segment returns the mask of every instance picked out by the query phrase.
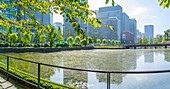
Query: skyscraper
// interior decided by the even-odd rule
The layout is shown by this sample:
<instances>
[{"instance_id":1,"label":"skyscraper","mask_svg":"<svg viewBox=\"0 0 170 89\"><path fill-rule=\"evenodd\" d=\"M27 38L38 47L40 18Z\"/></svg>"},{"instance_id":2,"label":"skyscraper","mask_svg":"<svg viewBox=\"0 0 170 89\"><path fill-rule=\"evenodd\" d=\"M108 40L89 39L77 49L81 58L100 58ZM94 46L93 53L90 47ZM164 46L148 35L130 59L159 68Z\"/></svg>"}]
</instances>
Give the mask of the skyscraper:
<instances>
[{"instance_id":1,"label":"skyscraper","mask_svg":"<svg viewBox=\"0 0 170 89\"><path fill-rule=\"evenodd\" d=\"M123 24L122 19L123 19L122 14L123 16L122 11L122 7L119 5L115 6L113 6L103 7L99 8L99 18L106 26L106 24L114 27L116 32L113 32L113 30L110 35L111 35L110 39L112 36L112 35L116 34L117 36L116 37L118 38L112 38L116 40L121 40L121 35L123 28L122 29ZM109 33L111 32L100 32L103 33ZM110 21L111 22L108 21L109 19ZM110 31L109 29L108 31ZM108 35L110 34L106 34Z\"/></svg>"},{"instance_id":2,"label":"skyscraper","mask_svg":"<svg viewBox=\"0 0 170 89\"><path fill-rule=\"evenodd\" d=\"M136 19L130 19L129 22L130 26L129 24L129 28L130 32L134 35L134 42L136 40L137 34L136 36L137 27L137 23Z\"/></svg>"},{"instance_id":3,"label":"skyscraper","mask_svg":"<svg viewBox=\"0 0 170 89\"><path fill-rule=\"evenodd\" d=\"M152 25L145 25L145 35L148 41L149 41L150 37L151 37L153 41L154 39L154 26Z\"/></svg>"}]
</instances>

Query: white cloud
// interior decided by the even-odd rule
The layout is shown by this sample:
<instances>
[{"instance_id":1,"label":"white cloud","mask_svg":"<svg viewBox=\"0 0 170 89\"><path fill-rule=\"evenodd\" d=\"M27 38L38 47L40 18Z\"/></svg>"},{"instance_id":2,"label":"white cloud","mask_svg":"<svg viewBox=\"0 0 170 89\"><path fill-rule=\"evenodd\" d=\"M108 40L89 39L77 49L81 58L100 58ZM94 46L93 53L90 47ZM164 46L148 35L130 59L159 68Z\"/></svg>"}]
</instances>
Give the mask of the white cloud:
<instances>
[{"instance_id":1,"label":"white cloud","mask_svg":"<svg viewBox=\"0 0 170 89\"><path fill-rule=\"evenodd\" d=\"M136 7L132 12L133 17L134 16L143 14L149 11L149 9L144 7Z\"/></svg>"}]
</instances>

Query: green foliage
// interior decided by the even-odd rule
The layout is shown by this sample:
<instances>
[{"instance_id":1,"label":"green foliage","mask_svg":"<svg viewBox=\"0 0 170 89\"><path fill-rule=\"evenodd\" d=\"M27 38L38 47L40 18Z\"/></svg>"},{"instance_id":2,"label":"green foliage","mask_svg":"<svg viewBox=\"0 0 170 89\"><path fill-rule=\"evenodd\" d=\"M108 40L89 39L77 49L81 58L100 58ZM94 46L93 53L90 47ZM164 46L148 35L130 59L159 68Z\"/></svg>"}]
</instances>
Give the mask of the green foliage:
<instances>
[{"instance_id":1,"label":"green foliage","mask_svg":"<svg viewBox=\"0 0 170 89\"><path fill-rule=\"evenodd\" d=\"M18 43L18 47L24 47L24 45L20 43L19 45Z\"/></svg>"},{"instance_id":2,"label":"green foliage","mask_svg":"<svg viewBox=\"0 0 170 89\"><path fill-rule=\"evenodd\" d=\"M169 29L165 31L164 30L165 41L170 41L170 29Z\"/></svg>"},{"instance_id":3,"label":"green foliage","mask_svg":"<svg viewBox=\"0 0 170 89\"><path fill-rule=\"evenodd\" d=\"M110 39L109 41L108 39L108 45L112 44L111 43Z\"/></svg>"},{"instance_id":4,"label":"green foliage","mask_svg":"<svg viewBox=\"0 0 170 89\"><path fill-rule=\"evenodd\" d=\"M93 38L92 37L88 37L89 41L89 43L93 43Z\"/></svg>"},{"instance_id":5,"label":"green foliage","mask_svg":"<svg viewBox=\"0 0 170 89\"><path fill-rule=\"evenodd\" d=\"M5 43L4 46L5 47L9 47L11 45L9 43Z\"/></svg>"},{"instance_id":6,"label":"green foliage","mask_svg":"<svg viewBox=\"0 0 170 89\"><path fill-rule=\"evenodd\" d=\"M111 42L114 46L115 42L113 39Z\"/></svg>"},{"instance_id":7,"label":"green foliage","mask_svg":"<svg viewBox=\"0 0 170 89\"><path fill-rule=\"evenodd\" d=\"M106 45L107 42L106 39L103 39L102 41L103 45Z\"/></svg>"},{"instance_id":8,"label":"green foliage","mask_svg":"<svg viewBox=\"0 0 170 89\"><path fill-rule=\"evenodd\" d=\"M149 43L150 44L154 43L153 42L152 38L150 36Z\"/></svg>"},{"instance_id":9,"label":"green foliage","mask_svg":"<svg viewBox=\"0 0 170 89\"><path fill-rule=\"evenodd\" d=\"M70 36L67 38L67 40L70 46L70 43L72 46L73 38L74 37Z\"/></svg>"},{"instance_id":10,"label":"green foliage","mask_svg":"<svg viewBox=\"0 0 170 89\"><path fill-rule=\"evenodd\" d=\"M75 43L77 44L81 44L81 38L78 36L76 36L74 40Z\"/></svg>"},{"instance_id":11,"label":"green foliage","mask_svg":"<svg viewBox=\"0 0 170 89\"><path fill-rule=\"evenodd\" d=\"M94 33L93 38L93 40L94 46L96 42L97 43L96 37Z\"/></svg>"},{"instance_id":12,"label":"green foliage","mask_svg":"<svg viewBox=\"0 0 170 89\"><path fill-rule=\"evenodd\" d=\"M120 45L122 43L119 41L117 41L117 44Z\"/></svg>"},{"instance_id":13,"label":"green foliage","mask_svg":"<svg viewBox=\"0 0 170 89\"><path fill-rule=\"evenodd\" d=\"M137 42L135 42L140 44L141 42L140 36L137 36Z\"/></svg>"},{"instance_id":14,"label":"green foliage","mask_svg":"<svg viewBox=\"0 0 170 89\"><path fill-rule=\"evenodd\" d=\"M24 44L25 46L28 42L29 44L31 40L31 35L28 33L23 33L21 39L21 40Z\"/></svg>"},{"instance_id":15,"label":"green foliage","mask_svg":"<svg viewBox=\"0 0 170 89\"><path fill-rule=\"evenodd\" d=\"M155 39L155 42L156 44L160 42L157 36Z\"/></svg>"},{"instance_id":16,"label":"green foliage","mask_svg":"<svg viewBox=\"0 0 170 89\"><path fill-rule=\"evenodd\" d=\"M38 83L37 76L35 76L33 75L22 71L12 67L9 67L9 72L15 75L16 76L21 78L32 83L37 85ZM46 89L67 89L69 88L62 87L60 86L65 86L77 89L81 89L77 87L76 87L63 84L56 83L46 79L42 78L40 79L45 81L41 81L40 84L40 85ZM0 63L0 68L4 70L7 70L6 65L1 62ZM17 80L17 79L14 81L19 81L21 80ZM53 83L48 83L48 82L52 82Z\"/></svg>"},{"instance_id":17,"label":"green foliage","mask_svg":"<svg viewBox=\"0 0 170 89\"><path fill-rule=\"evenodd\" d=\"M67 32L66 36L68 37L71 36L70 33L70 29L68 27Z\"/></svg>"},{"instance_id":18,"label":"green foliage","mask_svg":"<svg viewBox=\"0 0 170 89\"><path fill-rule=\"evenodd\" d=\"M49 45L50 44L46 43L45 42L44 47L49 47Z\"/></svg>"},{"instance_id":19,"label":"green foliage","mask_svg":"<svg viewBox=\"0 0 170 89\"><path fill-rule=\"evenodd\" d=\"M147 40L145 36L143 36L142 43L142 44L146 44L147 42Z\"/></svg>"},{"instance_id":20,"label":"green foliage","mask_svg":"<svg viewBox=\"0 0 170 89\"><path fill-rule=\"evenodd\" d=\"M42 46L38 43L33 45L35 46L33 47L40 47Z\"/></svg>"},{"instance_id":21,"label":"green foliage","mask_svg":"<svg viewBox=\"0 0 170 89\"><path fill-rule=\"evenodd\" d=\"M97 39L97 43L98 45L102 42L101 41L100 39Z\"/></svg>"},{"instance_id":22,"label":"green foliage","mask_svg":"<svg viewBox=\"0 0 170 89\"><path fill-rule=\"evenodd\" d=\"M115 45L119 44L118 43L117 39L116 41L115 39Z\"/></svg>"},{"instance_id":23,"label":"green foliage","mask_svg":"<svg viewBox=\"0 0 170 89\"><path fill-rule=\"evenodd\" d=\"M50 47L54 46L53 45L57 40L57 32L54 26L50 25L50 27L47 31L48 36L47 39L50 43Z\"/></svg>"},{"instance_id":24,"label":"green foliage","mask_svg":"<svg viewBox=\"0 0 170 89\"><path fill-rule=\"evenodd\" d=\"M31 45L30 44L26 44L26 47L31 47Z\"/></svg>"},{"instance_id":25,"label":"green foliage","mask_svg":"<svg viewBox=\"0 0 170 89\"><path fill-rule=\"evenodd\" d=\"M45 39L46 39L46 35L45 34L41 34L40 37L40 42L43 43L44 43Z\"/></svg>"},{"instance_id":26,"label":"green foliage","mask_svg":"<svg viewBox=\"0 0 170 89\"><path fill-rule=\"evenodd\" d=\"M38 44L40 41L40 33L38 32L36 32L35 36L34 34L34 39L33 40L34 44Z\"/></svg>"},{"instance_id":27,"label":"green foliage","mask_svg":"<svg viewBox=\"0 0 170 89\"><path fill-rule=\"evenodd\" d=\"M11 46L12 44L13 43L17 42L18 38L17 34L15 33L10 33L12 34L8 34L8 39L10 43Z\"/></svg>"},{"instance_id":28,"label":"green foliage","mask_svg":"<svg viewBox=\"0 0 170 89\"><path fill-rule=\"evenodd\" d=\"M160 6L163 6L165 9L166 7L169 8L170 4L170 0L157 0L160 2Z\"/></svg>"},{"instance_id":29,"label":"green foliage","mask_svg":"<svg viewBox=\"0 0 170 89\"><path fill-rule=\"evenodd\" d=\"M66 43L59 43L61 44L56 44L56 47L66 47L70 46Z\"/></svg>"},{"instance_id":30,"label":"green foliage","mask_svg":"<svg viewBox=\"0 0 170 89\"><path fill-rule=\"evenodd\" d=\"M165 37L163 35L162 42L160 43L164 43L165 41Z\"/></svg>"},{"instance_id":31,"label":"green foliage","mask_svg":"<svg viewBox=\"0 0 170 89\"><path fill-rule=\"evenodd\" d=\"M0 47L4 47L6 45L4 43L0 43Z\"/></svg>"}]
</instances>

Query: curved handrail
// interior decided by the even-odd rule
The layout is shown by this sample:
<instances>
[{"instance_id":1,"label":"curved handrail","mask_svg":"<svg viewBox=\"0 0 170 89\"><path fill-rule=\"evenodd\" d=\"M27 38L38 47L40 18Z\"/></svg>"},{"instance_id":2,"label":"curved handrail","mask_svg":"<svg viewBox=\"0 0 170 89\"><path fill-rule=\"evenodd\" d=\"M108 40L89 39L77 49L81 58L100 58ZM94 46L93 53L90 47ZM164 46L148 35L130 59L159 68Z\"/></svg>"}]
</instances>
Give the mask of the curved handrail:
<instances>
[{"instance_id":1,"label":"curved handrail","mask_svg":"<svg viewBox=\"0 0 170 89\"><path fill-rule=\"evenodd\" d=\"M12 58L19 60L20 60L33 63L38 64L44 65L47 66L60 68L65 69L72 70L88 72L104 73L110 73L125 74L146 74L159 73L163 73L170 72L170 70L161 70L147 71L109 71L95 70L84 69L76 68L67 67L54 65L50 64L42 63L33 61L27 60L20 58L18 58L6 55L2 54L0 54L0 55Z\"/></svg>"}]
</instances>

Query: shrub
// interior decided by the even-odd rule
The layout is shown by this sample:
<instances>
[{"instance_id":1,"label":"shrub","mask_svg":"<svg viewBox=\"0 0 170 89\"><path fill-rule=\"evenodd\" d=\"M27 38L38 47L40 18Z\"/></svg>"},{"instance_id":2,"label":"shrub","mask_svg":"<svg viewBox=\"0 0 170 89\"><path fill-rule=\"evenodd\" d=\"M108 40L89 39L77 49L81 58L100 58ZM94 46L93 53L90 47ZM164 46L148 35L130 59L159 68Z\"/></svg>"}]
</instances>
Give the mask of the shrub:
<instances>
[{"instance_id":1,"label":"shrub","mask_svg":"<svg viewBox=\"0 0 170 89\"><path fill-rule=\"evenodd\" d=\"M66 43L59 43L61 44L56 44L56 47L66 47L70 46Z\"/></svg>"},{"instance_id":2,"label":"shrub","mask_svg":"<svg viewBox=\"0 0 170 89\"><path fill-rule=\"evenodd\" d=\"M18 44L18 47L25 47L21 44Z\"/></svg>"},{"instance_id":3,"label":"shrub","mask_svg":"<svg viewBox=\"0 0 170 89\"><path fill-rule=\"evenodd\" d=\"M38 42L37 47L41 47L41 46Z\"/></svg>"},{"instance_id":4,"label":"shrub","mask_svg":"<svg viewBox=\"0 0 170 89\"><path fill-rule=\"evenodd\" d=\"M4 47L6 45L4 43L0 43L0 47Z\"/></svg>"},{"instance_id":5,"label":"shrub","mask_svg":"<svg viewBox=\"0 0 170 89\"><path fill-rule=\"evenodd\" d=\"M78 44L74 44L71 46L80 47L82 46Z\"/></svg>"},{"instance_id":6,"label":"shrub","mask_svg":"<svg viewBox=\"0 0 170 89\"><path fill-rule=\"evenodd\" d=\"M38 47L38 45L36 44L34 44L34 47Z\"/></svg>"},{"instance_id":7,"label":"shrub","mask_svg":"<svg viewBox=\"0 0 170 89\"><path fill-rule=\"evenodd\" d=\"M29 44L27 44L26 47L31 47L31 45Z\"/></svg>"},{"instance_id":8,"label":"shrub","mask_svg":"<svg viewBox=\"0 0 170 89\"><path fill-rule=\"evenodd\" d=\"M10 69L9 70L10 73L14 74L14 75L23 79L32 83L36 84L37 85L38 84L38 80L36 79L37 77L33 75L22 71L15 68L14 70L14 68L9 66ZM43 78L40 78L45 81L40 81L40 85L46 89L67 89L69 88L65 88L68 87L70 87L74 89L80 89L82 88L67 85L63 84L56 83L50 80L47 80ZM6 66L2 63L0 61L0 68L4 70L6 70ZM20 81L16 78L15 81L18 82ZM48 83L48 82L52 82L53 83ZM31 77L29 76L34 76L32 77ZM35 77L36 78L32 78L34 77ZM63 87L65 86L66 86L67 87ZM22 84L24 84L23 82Z\"/></svg>"},{"instance_id":9,"label":"shrub","mask_svg":"<svg viewBox=\"0 0 170 89\"><path fill-rule=\"evenodd\" d=\"M5 43L4 46L5 47L9 47L11 45L9 43Z\"/></svg>"},{"instance_id":10,"label":"shrub","mask_svg":"<svg viewBox=\"0 0 170 89\"><path fill-rule=\"evenodd\" d=\"M44 47L49 47L49 45L50 44L46 43L45 42Z\"/></svg>"}]
</instances>

